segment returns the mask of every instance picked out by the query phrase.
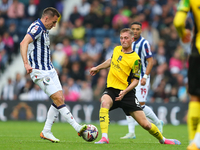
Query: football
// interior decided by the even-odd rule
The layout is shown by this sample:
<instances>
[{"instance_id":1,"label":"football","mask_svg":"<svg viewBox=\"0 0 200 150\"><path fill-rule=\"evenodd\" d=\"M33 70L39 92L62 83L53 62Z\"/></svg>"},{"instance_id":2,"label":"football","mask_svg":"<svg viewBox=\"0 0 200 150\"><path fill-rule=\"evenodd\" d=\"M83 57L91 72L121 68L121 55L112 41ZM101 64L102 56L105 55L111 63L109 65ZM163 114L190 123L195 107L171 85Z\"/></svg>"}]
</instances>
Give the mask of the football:
<instances>
[{"instance_id":1,"label":"football","mask_svg":"<svg viewBox=\"0 0 200 150\"><path fill-rule=\"evenodd\" d=\"M98 130L96 126L89 124L88 126L87 124L87 129L84 131L82 136L85 141L90 142L94 141L98 136Z\"/></svg>"}]
</instances>

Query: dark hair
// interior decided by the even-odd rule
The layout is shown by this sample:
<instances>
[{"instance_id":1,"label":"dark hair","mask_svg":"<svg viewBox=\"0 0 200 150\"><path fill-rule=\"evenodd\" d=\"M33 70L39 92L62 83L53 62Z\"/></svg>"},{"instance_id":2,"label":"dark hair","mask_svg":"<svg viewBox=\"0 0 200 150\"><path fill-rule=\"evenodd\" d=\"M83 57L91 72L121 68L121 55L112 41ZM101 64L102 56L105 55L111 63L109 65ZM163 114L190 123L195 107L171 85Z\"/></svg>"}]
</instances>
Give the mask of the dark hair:
<instances>
[{"instance_id":1,"label":"dark hair","mask_svg":"<svg viewBox=\"0 0 200 150\"><path fill-rule=\"evenodd\" d=\"M135 24L140 25L142 28L142 24L140 22L134 21L136 22L131 23L131 26Z\"/></svg>"},{"instance_id":2,"label":"dark hair","mask_svg":"<svg viewBox=\"0 0 200 150\"><path fill-rule=\"evenodd\" d=\"M133 38L134 34L133 31L129 28L125 28L121 30L120 33L120 34L126 32L128 32Z\"/></svg>"},{"instance_id":3,"label":"dark hair","mask_svg":"<svg viewBox=\"0 0 200 150\"><path fill-rule=\"evenodd\" d=\"M47 16L45 15L52 17L56 16L59 17L60 17L60 13L57 11L58 10L52 7L47 7L49 8L44 9L42 15L42 17Z\"/></svg>"}]
</instances>

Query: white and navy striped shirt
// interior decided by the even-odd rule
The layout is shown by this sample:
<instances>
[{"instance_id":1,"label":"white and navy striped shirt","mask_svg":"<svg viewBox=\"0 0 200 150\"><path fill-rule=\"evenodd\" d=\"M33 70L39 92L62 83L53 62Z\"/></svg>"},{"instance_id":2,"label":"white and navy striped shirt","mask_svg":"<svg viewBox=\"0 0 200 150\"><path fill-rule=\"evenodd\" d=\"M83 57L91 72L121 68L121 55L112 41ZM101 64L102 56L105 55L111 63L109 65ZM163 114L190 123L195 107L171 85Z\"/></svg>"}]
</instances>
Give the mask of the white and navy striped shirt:
<instances>
[{"instance_id":1,"label":"white and navy striped shirt","mask_svg":"<svg viewBox=\"0 0 200 150\"><path fill-rule=\"evenodd\" d=\"M142 66L141 67L141 72L140 79L142 79L146 71L146 66L147 68L148 62L147 63L146 59L152 57L152 54L149 43L147 40L140 36L140 37L136 42L135 40L132 44L132 47L133 51L134 51L138 54L141 59Z\"/></svg>"},{"instance_id":2,"label":"white and navy striped shirt","mask_svg":"<svg viewBox=\"0 0 200 150\"><path fill-rule=\"evenodd\" d=\"M49 46L50 48L50 42L48 32L43 24L40 19L38 19L30 25L27 31L27 35L28 34L32 37L33 41L33 42L28 45L28 54L27 52L29 62L32 68L43 70L50 70L54 67L53 66L50 59L50 51Z\"/></svg>"}]
</instances>

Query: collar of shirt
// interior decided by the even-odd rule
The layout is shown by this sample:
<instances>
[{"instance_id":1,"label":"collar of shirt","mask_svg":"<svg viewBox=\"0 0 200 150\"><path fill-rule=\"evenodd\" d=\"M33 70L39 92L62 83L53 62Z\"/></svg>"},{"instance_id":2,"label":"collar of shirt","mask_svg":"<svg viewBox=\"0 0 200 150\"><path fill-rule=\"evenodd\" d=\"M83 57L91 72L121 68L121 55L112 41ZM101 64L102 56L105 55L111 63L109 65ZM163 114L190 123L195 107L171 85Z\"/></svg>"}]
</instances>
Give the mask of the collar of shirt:
<instances>
[{"instance_id":1,"label":"collar of shirt","mask_svg":"<svg viewBox=\"0 0 200 150\"><path fill-rule=\"evenodd\" d=\"M38 20L37 20L41 26L44 31L47 31L44 25L38 17Z\"/></svg>"}]
</instances>

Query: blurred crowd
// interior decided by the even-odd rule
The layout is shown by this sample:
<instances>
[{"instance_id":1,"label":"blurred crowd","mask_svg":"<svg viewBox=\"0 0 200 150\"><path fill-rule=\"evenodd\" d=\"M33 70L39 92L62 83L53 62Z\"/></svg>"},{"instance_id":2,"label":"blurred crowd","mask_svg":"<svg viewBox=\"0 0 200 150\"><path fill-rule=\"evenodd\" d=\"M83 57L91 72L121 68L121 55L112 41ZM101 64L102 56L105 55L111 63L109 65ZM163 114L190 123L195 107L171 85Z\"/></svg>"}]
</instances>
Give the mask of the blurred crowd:
<instances>
[{"instance_id":1,"label":"blurred crowd","mask_svg":"<svg viewBox=\"0 0 200 150\"><path fill-rule=\"evenodd\" d=\"M96 76L91 77L89 73L89 69L110 58L114 47L120 45L119 36L119 32L122 28L129 27L133 21L138 21L142 23L142 36L148 40L150 44L154 59L154 66L151 72L151 85L147 100L147 102L156 102L160 103L177 102L188 102L187 84L188 52L183 49L180 45L180 40L173 25L173 18L177 8L178 0L80 0L79 4L74 6L72 11L67 19L61 17L56 27L50 31L51 44L50 48L51 50L52 62L59 75L60 80L63 87L64 96L66 101L99 101L105 87L108 70L101 70ZM48 3L44 0L2 0L0 6L0 71L4 72L6 66L12 62L13 56L19 53L19 44L24 36L29 25L38 18L40 18L42 10L47 7L54 6L63 17L65 10L64 0L49 0ZM48 96L36 85L32 81L28 75L17 73L15 79L8 78L8 82L4 87L1 96L1 100L27 100L31 101L36 100L49 100ZM189 17L188 21L192 29L192 22Z\"/></svg>"}]
</instances>

